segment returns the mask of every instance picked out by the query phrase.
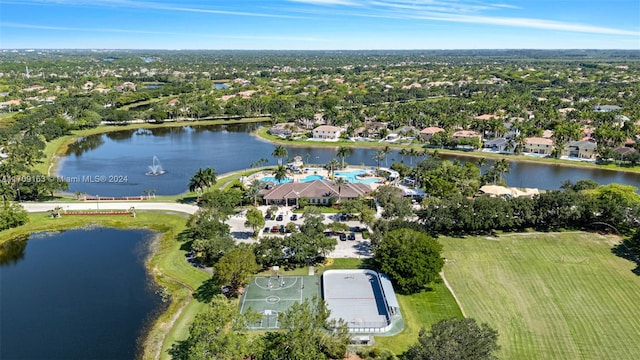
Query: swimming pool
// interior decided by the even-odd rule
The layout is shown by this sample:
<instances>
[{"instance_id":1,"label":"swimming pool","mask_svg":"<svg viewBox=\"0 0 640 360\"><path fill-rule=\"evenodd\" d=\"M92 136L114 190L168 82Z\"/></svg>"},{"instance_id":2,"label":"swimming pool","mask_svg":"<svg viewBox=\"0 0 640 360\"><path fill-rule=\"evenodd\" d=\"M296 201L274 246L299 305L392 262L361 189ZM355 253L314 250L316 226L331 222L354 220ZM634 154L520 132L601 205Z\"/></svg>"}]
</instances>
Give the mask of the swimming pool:
<instances>
[{"instance_id":1,"label":"swimming pool","mask_svg":"<svg viewBox=\"0 0 640 360\"><path fill-rule=\"evenodd\" d=\"M260 180L264 182L272 182L279 185L280 184L288 183L293 181L293 179L289 178L285 178L279 181L277 181L275 177L271 176L266 176L268 177L262 177Z\"/></svg>"},{"instance_id":2,"label":"swimming pool","mask_svg":"<svg viewBox=\"0 0 640 360\"><path fill-rule=\"evenodd\" d=\"M306 177L300 180L300 182L309 182L317 180L324 180L326 179L322 176L318 175L307 175Z\"/></svg>"},{"instance_id":3,"label":"swimming pool","mask_svg":"<svg viewBox=\"0 0 640 360\"><path fill-rule=\"evenodd\" d=\"M352 171L336 171L334 175L337 177L341 177L351 183L356 183L371 184L380 182L380 178L375 177L361 178L357 178L359 176L367 174L367 170L356 170Z\"/></svg>"}]
</instances>

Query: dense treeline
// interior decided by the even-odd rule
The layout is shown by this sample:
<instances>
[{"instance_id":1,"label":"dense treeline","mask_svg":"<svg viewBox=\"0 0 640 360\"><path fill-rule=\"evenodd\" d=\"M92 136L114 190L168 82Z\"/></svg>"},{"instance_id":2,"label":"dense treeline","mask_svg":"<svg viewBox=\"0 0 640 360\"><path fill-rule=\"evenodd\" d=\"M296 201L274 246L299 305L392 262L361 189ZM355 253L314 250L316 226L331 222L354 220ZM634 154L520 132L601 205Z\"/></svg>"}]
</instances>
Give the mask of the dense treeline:
<instances>
[{"instance_id":1,"label":"dense treeline","mask_svg":"<svg viewBox=\"0 0 640 360\"><path fill-rule=\"evenodd\" d=\"M423 208L417 212L420 221L431 233L453 235L490 233L496 230L509 231L523 231L527 229L534 229L542 231L555 231L567 229L593 229L609 231L613 229L618 232L627 234L640 224L640 199L635 187L613 184L598 187L594 189L576 191L572 189L544 192L531 198L495 198L484 196L469 198L458 195L453 195L440 198L429 198L425 200Z\"/></svg>"}]
</instances>

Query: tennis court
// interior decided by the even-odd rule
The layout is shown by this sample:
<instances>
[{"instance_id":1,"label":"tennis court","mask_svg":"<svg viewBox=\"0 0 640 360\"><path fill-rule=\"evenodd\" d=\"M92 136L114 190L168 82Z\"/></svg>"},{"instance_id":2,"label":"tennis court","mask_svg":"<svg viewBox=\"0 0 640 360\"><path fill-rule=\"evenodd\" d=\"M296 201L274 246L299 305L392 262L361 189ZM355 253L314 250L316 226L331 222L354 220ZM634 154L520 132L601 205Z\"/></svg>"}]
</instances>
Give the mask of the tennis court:
<instances>
[{"instance_id":1,"label":"tennis court","mask_svg":"<svg viewBox=\"0 0 640 360\"><path fill-rule=\"evenodd\" d=\"M285 311L296 302L302 302L306 299L311 299L315 296L321 299L320 286L320 278L316 276L282 276L276 275L272 276L254 277L245 290L240 301L240 311L244 314L251 312L256 313L260 315L256 321L248 326L252 329L273 329L279 327L278 318L278 314Z\"/></svg>"}]
</instances>

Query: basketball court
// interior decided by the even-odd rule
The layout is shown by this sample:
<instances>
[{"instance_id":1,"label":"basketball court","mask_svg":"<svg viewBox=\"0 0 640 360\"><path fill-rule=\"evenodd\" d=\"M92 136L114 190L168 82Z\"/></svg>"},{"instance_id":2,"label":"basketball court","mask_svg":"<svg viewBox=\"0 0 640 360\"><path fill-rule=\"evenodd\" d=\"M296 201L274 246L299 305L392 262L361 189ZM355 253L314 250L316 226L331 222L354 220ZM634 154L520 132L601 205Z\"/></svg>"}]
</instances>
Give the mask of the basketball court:
<instances>
[{"instance_id":1,"label":"basketball court","mask_svg":"<svg viewBox=\"0 0 640 360\"><path fill-rule=\"evenodd\" d=\"M280 313L285 311L296 302L302 302L307 299L311 300L315 296L321 299L320 284L320 278L316 276L287 276L273 275L253 278L245 290L240 301L240 311L244 314L251 312L259 314L258 320L248 326L252 329L273 329L279 327L278 316Z\"/></svg>"}]
</instances>

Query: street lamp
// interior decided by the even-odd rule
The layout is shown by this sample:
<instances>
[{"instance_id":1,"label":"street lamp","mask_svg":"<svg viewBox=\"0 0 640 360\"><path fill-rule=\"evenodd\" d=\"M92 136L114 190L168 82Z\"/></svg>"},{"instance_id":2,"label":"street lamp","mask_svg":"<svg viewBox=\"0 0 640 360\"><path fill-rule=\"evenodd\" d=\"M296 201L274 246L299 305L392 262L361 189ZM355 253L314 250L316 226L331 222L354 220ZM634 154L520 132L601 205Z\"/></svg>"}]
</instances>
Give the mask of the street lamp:
<instances>
[{"instance_id":1,"label":"street lamp","mask_svg":"<svg viewBox=\"0 0 640 360\"><path fill-rule=\"evenodd\" d=\"M96 201L97 209L99 212L99 199L100 199L99 195L96 195Z\"/></svg>"}]
</instances>

